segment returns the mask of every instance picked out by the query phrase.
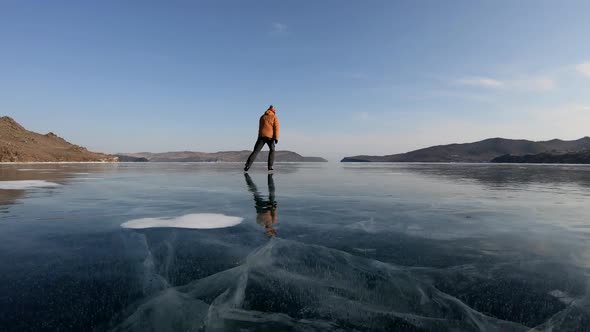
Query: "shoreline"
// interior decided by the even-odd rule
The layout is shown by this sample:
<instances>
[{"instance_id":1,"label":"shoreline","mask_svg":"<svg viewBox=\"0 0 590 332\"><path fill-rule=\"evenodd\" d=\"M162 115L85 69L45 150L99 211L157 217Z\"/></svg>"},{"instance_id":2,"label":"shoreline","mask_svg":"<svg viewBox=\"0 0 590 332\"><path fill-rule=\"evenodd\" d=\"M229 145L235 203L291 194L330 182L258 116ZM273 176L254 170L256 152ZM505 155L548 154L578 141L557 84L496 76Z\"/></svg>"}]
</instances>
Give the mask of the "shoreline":
<instances>
[{"instance_id":1,"label":"shoreline","mask_svg":"<svg viewBox=\"0 0 590 332\"><path fill-rule=\"evenodd\" d=\"M0 162L0 165L4 165L4 164L8 165L25 164L118 164L122 162L114 161L87 161L83 162L69 161L62 161L58 162L57 161L53 162Z\"/></svg>"},{"instance_id":2,"label":"shoreline","mask_svg":"<svg viewBox=\"0 0 590 332\"><path fill-rule=\"evenodd\" d=\"M95 162L0 162L0 165L7 165L30 164L157 164L178 164L183 163L206 164L244 164L243 161L181 161L159 161L137 162L128 161L126 162L119 161L115 162L103 162L97 161ZM296 164L300 163L319 164L325 164L330 162L298 161L276 161L275 164ZM266 163L266 161L256 161L255 164L262 163Z\"/></svg>"}]
</instances>

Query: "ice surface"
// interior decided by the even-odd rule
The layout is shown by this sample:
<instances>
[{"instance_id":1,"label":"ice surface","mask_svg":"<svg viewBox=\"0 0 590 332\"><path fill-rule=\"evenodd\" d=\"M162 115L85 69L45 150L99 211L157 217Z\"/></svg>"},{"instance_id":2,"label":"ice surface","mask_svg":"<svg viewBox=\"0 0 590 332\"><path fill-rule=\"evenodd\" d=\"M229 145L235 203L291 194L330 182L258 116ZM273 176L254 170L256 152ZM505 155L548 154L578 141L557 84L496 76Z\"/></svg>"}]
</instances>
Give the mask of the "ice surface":
<instances>
[{"instance_id":1,"label":"ice surface","mask_svg":"<svg viewBox=\"0 0 590 332\"><path fill-rule=\"evenodd\" d=\"M570 305L552 317L546 322L540 326L536 327L536 330L541 331L590 331L590 282L587 287L588 291L584 297L571 301ZM556 295L555 293L551 295Z\"/></svg>"},{"instance_id":2,"label":"ice surface","mask_svg":"<svg viewBox=\"0 0 590 332\"><path fill-rule=\"evenodd\" d=\"M259 199L244 182L243 164L134 164L58 165L56 171L17 172L21 166L0 165L2 179L18 182L20 188L59 183L59 190L0 190L0 269L0 331L80 330L153 331L460 331L590 331L590 208L590 167L555 166L531 167L522 170L509 166L455 165L328 165L321 167L280 164L272 184L262 166L250 173L263 200L273 192L280 216L277 236L270 240L255 222L260 210Z\"/></svg>"},{"instance_id":3,"label":"ice surface","mask_svg":"<svg viewBox=\"0 0 590 332\"><path fill-rule=\"evenodd\" d=\"M206 229L212 229L230 227L240 224L243 220L243 218L231 216L227 216L222 214L197 213L195 214L189 214L177 217L146 218L131 220L122 224L120 227L134 229L157 228L167 227L172 228Z\"/></svg>"},{"instance_id":4,"label":"ice surface","mask_svg":"<svg viewBox=\"0 0 590 332\"><path fill-rule=\"evenodd\" d=\"M174 331L180 327L184 330L269 330L320 331L369 330L378 331L395 330L528 331L527 327L487 316L474 310L455 298L434 288L427 280L421 279L407 268L355 256L329 248L275 238L249 256L244 264L176 288L167 289L137 306L128 317L115 327L113 331ZM147 324L146 320L158 319L152 324Z\"/></svg>"},{"instance_id":5,"label":"ice surface","mask_svg":"<svg viewBox=\"0 0 590 332\"><path fill-rule=\"evenodd\" d=\"M549 291L549 295L553 296L558 299L562 302L566 304L571 304L574 300L573 298L566 293L560 290L554 290L550 292Z\"/></svg>"},{"instance_id":6,"label":"ice surface","mask_svg":"<svg viewBox=\"0 0 590 332\"><path fill-rule=\"evenodd\" d=\"M22 190L34 188L54 187L59 186L59 184L42 180L22 180L18 181L0 181L0 189L9 190Z\"/></svg>"}]
</instances>

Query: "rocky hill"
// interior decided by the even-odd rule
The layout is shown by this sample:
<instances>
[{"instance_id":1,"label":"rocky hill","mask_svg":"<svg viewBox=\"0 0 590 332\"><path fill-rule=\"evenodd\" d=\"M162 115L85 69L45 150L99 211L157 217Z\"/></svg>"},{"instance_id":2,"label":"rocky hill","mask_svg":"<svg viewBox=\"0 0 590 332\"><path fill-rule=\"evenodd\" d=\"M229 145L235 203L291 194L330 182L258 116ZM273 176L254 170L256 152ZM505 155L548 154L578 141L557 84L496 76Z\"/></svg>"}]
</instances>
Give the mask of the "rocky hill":
<instances>
[{"instance_id":1,"label":"rocky hill","mask_svg":"<svg viewBox=\"0 0 590 332\"><path fill-rule=\"evenodd\" d=\"M118 161L117 157L112 156L100 153L90 152L86 148L72 144L51 132L44 135L29 131L24 128L10 117L4 116L0 118L0 162L114 162Z\"/></svg>"},{"instance_id":2,"label":"rocky hill","mask_svg":"<svg viewBox=\"0 0 590 332\"><path fill-rule=\"evenodd\" d=\"M508 154L517 155L537 154L547 152L576 152L590 149L590 137L585 137L580 139L571 141L567 141L556 139L548 141L534 141L497 138L488 139L472 143L442 145L430 147L400 154L381 156L356 156L343 158L342 162L488 162L497 157Z\"/></svg>"},{"instance_id":3,"label":"rocky hill","mask_svg":"<svg viewBox=\"0 0 590 332\"><path fill-rule=\"evenodd\" d=\"M122 153L117 155L121 158L144 158L152 162L245 162L252 151L229 151L209 153L186 151L175 152L155 153L144 152L138 153ZM328 161L320 157L305 157L290 151L276 151L275 156L275 161L280 162L326 162ZM268 157L268 151L261 151L257 157L257 161L266 161Z\"/></svg>"},{"instance_id":4,"label":"rocky hill","mask_svg":"<svg viewBox=\"0 0 590 332\"><path fill-rule=\"evenodd\" d=\"M547 163L576 164L590 164L590 150L585 151L562 153L546 153L523 155L505 155L497 157L492 160L493 163Z\"/></svg>"}]
</instances>

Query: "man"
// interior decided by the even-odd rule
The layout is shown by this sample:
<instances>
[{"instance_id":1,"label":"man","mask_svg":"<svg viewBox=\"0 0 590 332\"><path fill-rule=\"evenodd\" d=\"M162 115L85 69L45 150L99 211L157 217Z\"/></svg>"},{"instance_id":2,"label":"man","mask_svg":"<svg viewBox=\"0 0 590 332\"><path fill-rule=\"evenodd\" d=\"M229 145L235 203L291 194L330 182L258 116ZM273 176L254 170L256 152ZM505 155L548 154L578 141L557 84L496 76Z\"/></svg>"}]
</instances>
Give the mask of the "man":
<instances>
[{"instance_id":1,"label":"man","mask_svg":"<svg viewBox=\"0 0 590 332\"><path fill-rule=\"evenodd\" d=\"M268 145L270 150L268 158L268 170L272 172L273 168L275 150L275 146L278 142L280 127L279 121L274 107L271 104L264 114L260 117L258 138L253 151L247 160L244 171L247 172L256 158L256 157L266 143Z\"/></svg>"}]
</instances>

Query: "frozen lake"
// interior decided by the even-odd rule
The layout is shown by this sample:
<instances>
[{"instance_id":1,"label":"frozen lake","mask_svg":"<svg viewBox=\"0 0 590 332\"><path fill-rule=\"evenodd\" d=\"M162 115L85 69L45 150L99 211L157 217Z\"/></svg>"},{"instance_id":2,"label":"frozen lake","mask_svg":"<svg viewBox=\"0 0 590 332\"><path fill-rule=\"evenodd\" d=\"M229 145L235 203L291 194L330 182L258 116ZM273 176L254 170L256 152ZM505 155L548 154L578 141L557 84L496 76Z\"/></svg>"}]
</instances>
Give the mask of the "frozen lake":
<instances>
[{"instance_id":1,"label":"frozen lake","mask_svg":"<svg viewBox=\"0 0 590 332\"><path fill-rule=\"evenodd\" d=\"M390 330L435 331L455 330L468 331L590 331L590 167L561 165L375 164L277 164L273 175L268 175L259 163L245 177L242 164L157 163L124 163L120 164L46 164L0 165L0 331L9 331L323 331L383 331Z\"/></svg>"}]
</instances>

